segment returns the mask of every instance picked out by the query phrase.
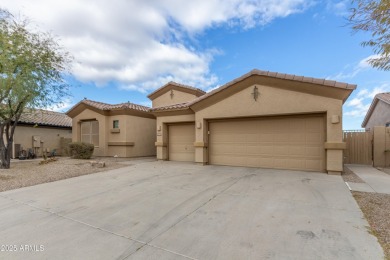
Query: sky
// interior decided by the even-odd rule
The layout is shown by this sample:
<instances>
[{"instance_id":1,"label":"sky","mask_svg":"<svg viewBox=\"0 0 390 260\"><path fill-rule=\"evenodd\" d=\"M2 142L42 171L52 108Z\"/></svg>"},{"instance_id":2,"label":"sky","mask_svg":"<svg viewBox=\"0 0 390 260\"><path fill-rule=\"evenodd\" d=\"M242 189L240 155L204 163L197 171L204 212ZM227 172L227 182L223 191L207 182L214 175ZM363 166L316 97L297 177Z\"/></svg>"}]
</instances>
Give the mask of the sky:
<instances>
[{"instance_id":1,"label":"sky","mask_svg":"<svg viewBox=\"0 0 390 260\"><path fill-rule=\"evenodd\" d=\"M367 60L374 55L372 49L361 46L361 42L370 38L369 34L352 32L347 21L351 1L327 0L198 0L194 1L176 0L71 0L63 1L41 0L1 0L0 7L9 11L16 17L27 17L36 30L52 33L60 44L74 57L70 74L65 76L71 87L71 96L63 100L62 105L52 106L52 110L65 112L83 98L114 104L128 102L149 106L151 102L146 96L171 80L209 91L255 69L333 80L359 85L343 106L343 129L360 129L364 117L375 94L390 91L389 72L384 72L370 67Z\"/></svg>"}]
</instances>

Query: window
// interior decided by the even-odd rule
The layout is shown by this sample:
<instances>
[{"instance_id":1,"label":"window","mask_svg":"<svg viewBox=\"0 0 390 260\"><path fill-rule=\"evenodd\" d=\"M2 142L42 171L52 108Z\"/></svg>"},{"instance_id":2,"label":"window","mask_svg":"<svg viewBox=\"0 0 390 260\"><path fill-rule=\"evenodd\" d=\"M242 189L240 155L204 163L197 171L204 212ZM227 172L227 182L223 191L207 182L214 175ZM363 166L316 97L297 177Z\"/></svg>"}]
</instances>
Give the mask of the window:
<instances>
[{"instance_id":1,"label":"window","mask_svg":"<svg viewBox=\"0 0 390 260\"><path fill-rule=\"evenodd\" d=\"M81 123L81 142L90 143L94 145L95 146L99 146L99 122L96 120L92 121L86 121Z\"/></svg>"},{"instance_id":2,"label":"window","mask_svg":"<svg viewBox=\"0 0 390 260\"><path fill-rule=\"evenodd\" d=\"M384 125L387 127L390 127L390 122L388 122Z\"/></svg>"},{"instance_id":3,"label":"window","mask_svg":"<svg viewBox=\"0 0 390 260\"><path fill-rule=\"evenodd\" d=\"M113 120L113 127L114 129L118 129L119 127L119 120Z\"/></svg>"}]
</instances>

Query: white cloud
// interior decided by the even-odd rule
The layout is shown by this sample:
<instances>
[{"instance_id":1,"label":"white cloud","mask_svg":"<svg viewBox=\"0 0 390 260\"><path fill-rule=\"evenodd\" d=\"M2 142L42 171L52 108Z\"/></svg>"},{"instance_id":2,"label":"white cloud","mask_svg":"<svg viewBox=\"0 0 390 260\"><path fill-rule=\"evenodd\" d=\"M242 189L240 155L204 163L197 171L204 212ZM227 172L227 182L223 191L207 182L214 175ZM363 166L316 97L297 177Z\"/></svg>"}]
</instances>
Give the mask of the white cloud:
<instances>
[{"instance_id":1,"label":"white cloud","mask_svg":"<svg viewBox=\"0 0 390 260\"><path fill-rule=\"evenodd\" d=\"M170 80L176 80L186 84L190 84L206 89L216 83L218 79L210 70L210 64L219 51L213 50L199 50L195 47L188 44L207 28L224 25L237 26L244 28L251 28L269 23L275 19L304 11L311 5L313 1L301 0L263 0L259 1L249 0L203 0L193 1L171 0L148 1L138 0L119 0L107 1L103 0L85 1L72 0L62 1L38 0L34 1L22 0L3 0L1 6L16 14L20 13L28 17L42 29L51 31L62 39L61 42L70 53L76 58L73 73L77 79L86 82L93 82L103 87L107 82L115 82L124 89L137 90L143 92L148 92L160 86Z\"/></svg>"},{"instance_id":2,"label":"white cloud","mask_svg":"<svg viewBox=\"0 0 390 260\"><path fill-rule=\"evenodd\" d=\"M341 16L346 16L350 13L348 11L350 1L348 0L328 0L326 6L328 11L329 11L336 15Z\"/></svg>"},{"instance_id":3,"label":"white cloud","mask_svg":"<svg viewBox=\"0 0 390 260\"><path fill-rule=\"evenodd\" d=\"M353 106L351 107L357 106L361 106L362 104L363 98L355 98L351 100L347 103L347 106Z\"/></svg>"},{"instance_id":4,"label":"white cloud","mask_svg":"<svg viewBox=\"0 0 390 260\"><path fill-rule=\"evenodd\" d=\"M370 92L368 92L368 97L373 98L379 93L387 92L390 91L390 84L382 84L381 86L377 87L376 87Z\"/></svg>"},{"instance_id":5,"label":"white cloud","mask_svg":"<svg viewBox=\"0 0 390 260\"><path fill-rule=\"evenodd\" d=\"M151 107L152 107L152 101L143 101L145 102L140 102L139 104L144 106Z\"/></svg>"},{"instance_id":6,"label":"white cloud","mask_svg":"<svg viewBox=\"0 0 390 260\"><path fill-rule=\"evenodd\" d=\"M69 109L75 104L70 98L67 98L60 103L58 103L47 108L46 109L51 111L60 112L65 112Z\"/></svg>"},{"instance_id":7,"label":"white cloud","mask_svg":"<svg viewBox=\"0 0 390 260\"><path fill-rule=\"evenodd\" d=\"M363 59L358 63L357 68L364 69L370 68L373 67L369 64L369 60L374 59L376 59L382 56L375 54L373 55L371 55Z\"/></svg>"},{"instance_id":8,"label":"white cloud","mask_svg":"<svg viewBox=\"0 0 390 260\"><path fill-rule=\"evenodd\" d=\"M364 117L366 114L370 106L372 101L376 94L385 92L390 91L390 85L389 83L385 83L381 85L372 89L370 89L366 88L359 91L356 95L356 97L347 102L346 105L349 109L350 110L344 113L345 116L358 117Z\"/></svg>"},{"instance_id":9,"label":"white cloud","mask_svg":"<svg viewBox=\"0 0 390 260\"><path fill-rule=\"evenodd\" d=\"M361 60L357 63L353 65L347 65L343 71L334 76L327 77L327 79L331 79L341 81L339 80L351 79L358 75L360 73L364 71L372 68L368 61L371 59L374 59L379 57L379 55L371 55Z\"/></svg>"},{"instance_id":10,"label":"white cloud","mask_svg":"<svg viewBox=\"0 0 390 260\"><path fill-rule=\"evenodd\" d=\"M364 89L360 90L357 94L357 97L363 97L369 94L369 93L368 89Z\"/></svg>"}]
</instances>

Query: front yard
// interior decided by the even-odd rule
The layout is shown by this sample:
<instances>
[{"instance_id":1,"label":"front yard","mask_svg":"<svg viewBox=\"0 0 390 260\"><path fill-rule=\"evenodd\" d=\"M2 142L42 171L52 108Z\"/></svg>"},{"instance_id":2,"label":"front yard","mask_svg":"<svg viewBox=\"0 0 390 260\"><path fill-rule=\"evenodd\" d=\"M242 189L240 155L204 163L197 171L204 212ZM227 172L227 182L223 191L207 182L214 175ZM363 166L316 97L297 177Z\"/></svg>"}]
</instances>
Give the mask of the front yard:
<instances>
[{"instance_id":1,"label":"front yard","mask_svg":"<svg viewBox=\"0 0 390 260\"><path fill-rule=\"evenodd\" d=\"M378 239L384 250L385 256L386 254L386 259L390 259L390 199L390 195L386 194L377 193L357 192L352 192L354 197L365 216L371 227L373 233Z\"/></svg>"},{"instance_id":2,"label":"front yard","mask_svg":"<svg viewBox=\"0 0 390 260\"><path fill-rule=\"evenodd\" d=\"M352 191L352 194L358 204L364 215L370 225L371 231L378 239L384 251L386 258L390 260L390 195L381 193L377 193L363 192ZM345 168L342 176L345 182L364 183L364 181L360 178L357 175L347 168ZM390 168L389 171L386 173L390 173Z\"/></svg>"},{"instance_id":3,"label":"front yard","mask_svg":"<svg viewBox=\"0 0 390 260\"><path fill-rule=\"evenodd\" d=\"M42 159L29 160L23 161L11 161L11 169L0 169L0 192L8 190L40 184L89 174L120 168L127 165L119 163L129 159L119 158L115 158L109 157L89 160L71 159L68 157L58 157L56 161L40 165L39 163ZM104 161L107 167L101 168L91 165L90 160L99 161Z\"/></svg>"}]
</instances>

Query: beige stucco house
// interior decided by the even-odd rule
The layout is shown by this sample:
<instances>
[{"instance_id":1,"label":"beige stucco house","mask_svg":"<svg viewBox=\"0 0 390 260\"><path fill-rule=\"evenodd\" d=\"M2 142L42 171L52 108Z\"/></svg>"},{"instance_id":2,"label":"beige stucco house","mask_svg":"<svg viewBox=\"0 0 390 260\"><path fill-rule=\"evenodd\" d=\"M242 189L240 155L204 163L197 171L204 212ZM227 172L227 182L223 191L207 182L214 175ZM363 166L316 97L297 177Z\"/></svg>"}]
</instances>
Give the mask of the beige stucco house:
<instances>
[{"instance_id":1,"label":"beige stucco house","mask_svg":"<svg viewBox=\"0 0 390 260\"><path fill-rule=\"evenodd\" d=\"M21 150L28 151L30 148L36 155L41 156L43 151L51 152L55 149L58 156L63 154L64 143L72 137L72 121L70 117L62 113L39 109L36 110L26 111L22 114L15 129L14 138L14 142L12 152L12 158L18 158Z\"/></svg>"},{"instance_id":2,"label":"beige stucco house","mask_svg":"<svg viewBox=\"0 0 390 260\"><path fill-rule=\"evenodd\" d=\"M339 174L343 169L343 151L345 144L342 140L342 105L357 86L350 84L321 79L257 70L252 71L208 93L195 88L171 82L152 93L148 96L153 104L151 111L157 118L157 160L190 161L203 164L258 167L326 172L330 174Z\"/></svg>"},{"instance_id":3,"label":"beige stucco house","mask_svg":"<svg viewBox=\"0 0 390 260\"><path fill-rule=\"evenodd\" d=\"M73 141L80 141L94 144L95 148L94 153L95 156L108 156L129 157L154 156L157 153L154 145L156 138L155 132L156 124L155 116L149 112L149 108L147 107L130 103L125 103L113 105L95 101L84 99L71 108L66 114L72 118Z\"/></svg>"},{"instance_id":4,"label":"beige stucco house","mask_svg":"<svg viewBox=\"0 0 390 260\"><path fill-rule=\"evenodd\" d=\"M386 92L388 93L380 93L375 96L365 117L361 126L367 130L371 130L374 126L384 126L389 127L390 125L390 92Z\"/></svg>"}]
</instances>

